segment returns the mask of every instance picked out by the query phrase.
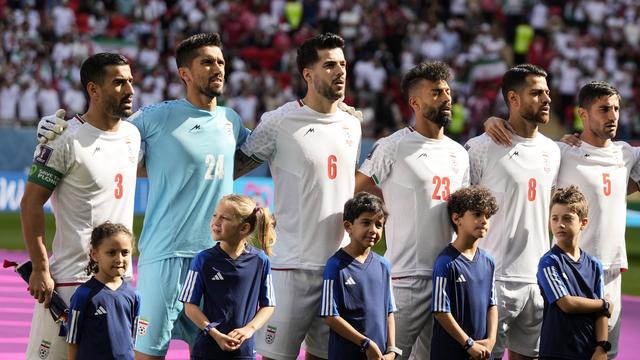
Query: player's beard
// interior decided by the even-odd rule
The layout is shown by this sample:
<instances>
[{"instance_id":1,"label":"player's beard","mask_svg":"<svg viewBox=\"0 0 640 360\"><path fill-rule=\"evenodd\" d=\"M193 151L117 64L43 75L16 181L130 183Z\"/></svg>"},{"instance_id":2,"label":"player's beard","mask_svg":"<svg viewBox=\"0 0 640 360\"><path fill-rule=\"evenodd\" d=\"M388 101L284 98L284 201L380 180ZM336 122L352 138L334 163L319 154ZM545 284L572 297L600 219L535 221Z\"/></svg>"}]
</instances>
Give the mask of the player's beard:
<instances>
[{"instance_id":1,"label":"player's beard","mask_svg":"<svg viewBox=\"0 0 640 360\"><path fill-rule=\"evenodd\" d=\"M597 138L603 140L611 140L615 138L617 131L617 126L612 130L614 131L607 131L606 124L602 128L598 129L600 128L589 127L589 131Z\"/></svg>"},{"instance_id":2,"label":"player's beard","mask_svg":"<svg viewBox=\"0 0 640 360\"><path fill-rule=\"evenodd\" d=\"M217 88L212 85L211 84L211 79L207 79L207 83L205 84L198 84L197 88L200 93L211 99L216 98L222 95L223 91L223 86Z\"/></svg>"},{"instance_id":3,"label":"player's beard","mask_svg":"<svg viewBox=\"0 0 640 360\"><path fill-rule=\"evenodd\" d=\"M549 114L546 114L546 115L542 113L542 105L540 108L537 112L533 110L535 109L531 106L525 108L521 115L522 117L523 118L529 122L537 124L544 124L548 123L549 119Z\"/></svg>"},{"instance_id":4,"label":"player's beard","mask_svg":"<svg viewBox=\"0 0 640 360\"><path fill-rule=\"evenodd\" d=\"M428 106L426 110L423 113L423 118L427 119L442 128L448 126L452 120L451 115L445 113L444 107L445 108L447 104L444 104L437 108L434 106Z\"/></svg>"},{"instance_id":5,"label":"player's beard","mask_svg":"<svg viewBox=\"0 0 640 360\"><path fill-rule=\"evenodd\" d=\"M316 90L319 94L327 99L332 102L334 102L343 98L344 98L344 88L337 91L333 89L333 81L329 82L325 82L321 80L317 80L319 81L314 81L314 86Z\"/></svg>"},{"instance_id":6,"label":"player's beard","mask_svg":"<svg viewBox=\"0 0 640 360\"><path fill-rule=\"evenodd\" d=\"M130 96L126 96L121 98L119 98L115 97L110 98L106 106L106 112L111 115L115 117L123 118L127 118L133 114L133 109L129 107L128 109L126 106L126 100L130 98Z\"/></svg>"}]
</instances>

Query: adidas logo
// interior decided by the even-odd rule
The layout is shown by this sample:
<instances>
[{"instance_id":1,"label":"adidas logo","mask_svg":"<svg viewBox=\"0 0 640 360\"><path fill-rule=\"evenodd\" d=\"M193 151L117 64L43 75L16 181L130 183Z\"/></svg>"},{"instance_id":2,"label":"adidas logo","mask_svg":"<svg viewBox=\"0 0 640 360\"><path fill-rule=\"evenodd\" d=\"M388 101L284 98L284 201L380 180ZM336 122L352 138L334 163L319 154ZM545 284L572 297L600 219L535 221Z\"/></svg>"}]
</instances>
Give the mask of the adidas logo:
<instances>
[{"instance_id":1,"label":"adidas logo","mask_svg":"<svg viewBox=\"0 0 640 360\"><path fill-rule=\"evenodd\" d=\"M464 274L460 274L460 275L456 280L457 284L458 283L466 282L466 280L464 276L462 275Z\"/></svg>"},{"instance_id":2,"label":"adidas logo","mask_svg":"<svg viewBox=\"0 0 640 360\"><path fill-rule=\"evenodd\" d=\"M224 280L224 278L220 272L217 272L212 278L212 280Z\"/></svg>"},{"instance_id":3,"label":"adidas logo","mask_svg":"<svg viewBox=\"0 0 640 360\"><path fill-rule=\"evenodd\" d=\"M345 285L356 285L356 283L352 277L351 276L345 281Z\"/></svg>"},{"instance_id":4,"label":"adidas logo","mask_svg":"<svg viewBox=\"0 0 640 360\"><path fill-rule=\"evenodd\" d=\"M97 310L94 314L96 316L100 315L104 315L108 313L107 312L103 307L104 306L100 305Z\"/></svg>"}]
</instances>

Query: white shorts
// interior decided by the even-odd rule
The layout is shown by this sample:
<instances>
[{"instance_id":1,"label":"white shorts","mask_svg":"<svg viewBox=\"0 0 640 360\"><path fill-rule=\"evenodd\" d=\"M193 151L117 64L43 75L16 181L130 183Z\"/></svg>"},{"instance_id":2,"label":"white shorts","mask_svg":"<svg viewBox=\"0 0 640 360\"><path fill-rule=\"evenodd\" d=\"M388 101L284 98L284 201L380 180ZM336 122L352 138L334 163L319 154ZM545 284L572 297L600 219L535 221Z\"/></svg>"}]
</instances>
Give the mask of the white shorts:
<instances>
[{"instance_id":1,"label":"white shorts","mask_svg":"<svg viewBox=\"0 0 640 360\"><path fill-rule=\"evenodd\" d=\"M605 281L604 291L605 295L608 295L614 307L614 311L609 320L609 329L608 340L612 345L612 347L608 354L609 359L614 358L617 354L619 349L618 345L619 341L621 321L620 319L621 309L621 280L622 276L619 268L613 268L604 271L604 283Z\"/></svg>"},{"instance_id":2,"label":"white shorts","mask_svg":"<svg viewBox=\"0 0 640 360\"><path fill-rule=\"evenodd\" d=\"M50 360L68 359L68 348L65 336L60 336L60 325L54 321L48 309L44 309L44 305L36 302L34 309L28 344L25 356L26 360L39 360L43 359ZM79 285L75 286L70 286L56 287L56 291L69 307L71 297Z\"/></svg>"},{"instance_id":3,"label":"white shorts","mask_svg":"<svg viewBox=\"0 0 640 360\"><path fill-rule=\"evenodd\" d=\"M396 330L396 346L400 348L403 352L403 356L398 359L405 359L428 360L430 357L431 339L433 330L433 318L431 310L432 294L432 277L412 277L392 278L392 283L395 301L398 311L394 314Z\"/></svg>"},{"instance_id":4,"label":"white shorts","mask_svg":"<svg viewBox=\"0 0 640 360\"><path fill-rule=\"evenodd\" d=\"M272 269L273 285L277 298L277 304L273 315L261 329L255 334L255 339L257 352L263 356L280 360L290 359L295 360L298 356L302 342L305 344L305 351L318 357L328 359L328 350L329 328L319 316L319 312L323 281L323 273L320 269L315 271L298 269L290 270L280 270Z\"/></svg>"},{"instance_id":5,"label":"white shorts","mask_svg":"<svg viewBox=\"0 0 640 360\"><path fill-rule=\"evenodd\" d=\"M495 283L498 306L499 319L496 343L492 355L496 358L501 358L506 348L514 352L530 357L537 357L539 352L540 335L543 317L544 302L537 284L514 282L506 282L496 280Z\"/></svg>"}]
</instances>

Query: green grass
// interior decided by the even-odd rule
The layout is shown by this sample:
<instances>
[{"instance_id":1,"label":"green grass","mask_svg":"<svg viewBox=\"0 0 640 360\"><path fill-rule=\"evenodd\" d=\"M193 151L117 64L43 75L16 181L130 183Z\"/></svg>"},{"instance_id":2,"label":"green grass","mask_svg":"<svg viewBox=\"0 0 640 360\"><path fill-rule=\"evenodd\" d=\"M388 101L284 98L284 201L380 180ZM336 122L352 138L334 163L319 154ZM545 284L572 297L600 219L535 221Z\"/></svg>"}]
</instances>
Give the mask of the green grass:
<instances>
[{"instance_id":1,"label":"green grass","mask_svg":"<svg viewBox=\"0 0 640 360\"><path fill-rule=\"evenodd\" d=\"M627 228L626 235L627 250L629 265L629 271L623 274L622 292L626 294L640 295L640 228ZM0 212L0 248L12 250L23 250L25 249L21 233L19 215L16 213L4 213ZM54 219L52 215L46 215L46 226L47 248L51 248L50 242L53 236L55 229ZM134 220L134 233L138 239L142 226L143 216L136 216ZM384 241L380 241L374 248L374 250L383 254L386 247Z\"/></svg>"}]
</instances>

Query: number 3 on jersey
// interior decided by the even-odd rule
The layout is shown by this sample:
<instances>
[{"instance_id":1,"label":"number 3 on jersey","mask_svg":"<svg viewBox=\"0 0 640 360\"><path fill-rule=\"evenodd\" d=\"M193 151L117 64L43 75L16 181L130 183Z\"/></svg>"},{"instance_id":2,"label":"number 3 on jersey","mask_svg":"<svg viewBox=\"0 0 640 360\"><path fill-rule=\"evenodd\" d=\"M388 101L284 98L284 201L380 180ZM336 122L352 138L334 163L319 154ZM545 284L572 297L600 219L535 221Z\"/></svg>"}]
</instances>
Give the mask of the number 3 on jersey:
<instances>
[{"instance_id":1,"label":"number 3 on jersey","mask_svg":"<svg viewBox=\"0 0 640 360\"><path fill-rule=\"evenodd\" d=\"M117 173L115 177L115 184L114 195L115 199L121 199L123 195L123 177L121 173Z\"/></svg>"}]
</instances>

